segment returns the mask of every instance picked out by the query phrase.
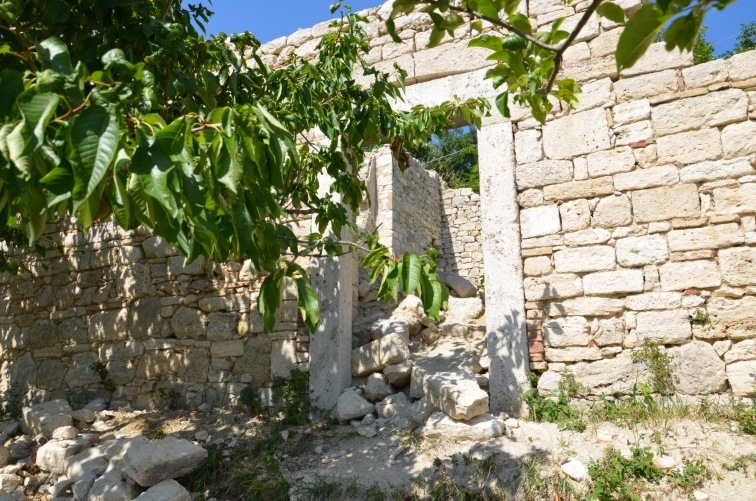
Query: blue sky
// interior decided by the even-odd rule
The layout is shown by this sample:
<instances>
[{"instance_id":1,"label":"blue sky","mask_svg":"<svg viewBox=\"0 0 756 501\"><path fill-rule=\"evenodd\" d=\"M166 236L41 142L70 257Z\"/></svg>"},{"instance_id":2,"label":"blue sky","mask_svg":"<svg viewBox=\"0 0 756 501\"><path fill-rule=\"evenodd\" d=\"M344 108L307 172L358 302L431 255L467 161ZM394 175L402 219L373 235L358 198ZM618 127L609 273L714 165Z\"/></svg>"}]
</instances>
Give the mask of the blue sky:
<instances>
[{"instance_id":1,"label":"blue sky","mask_svg":"<svg viewBox=\"0 0 756 501\"><path fill-rule=\"evenodd\" d=\"M287 35L301 28L309 27L317 23L331 18L329 6L335 0L213 0L211 7L215 14L207 28L210 33L233 33L248 30L257 36L263 43L281 36ZM709 27L707 38L712 42L717 44L715 53L719 54L732 48L741 23L745 23L756 20L756 0L739 0L721 12L711 12L707 15L706 23ZM356 11L383 4L382 0L352 0L348 2ZM208 0L199 0L206 4Z\"/></svg>"}]
</instances>

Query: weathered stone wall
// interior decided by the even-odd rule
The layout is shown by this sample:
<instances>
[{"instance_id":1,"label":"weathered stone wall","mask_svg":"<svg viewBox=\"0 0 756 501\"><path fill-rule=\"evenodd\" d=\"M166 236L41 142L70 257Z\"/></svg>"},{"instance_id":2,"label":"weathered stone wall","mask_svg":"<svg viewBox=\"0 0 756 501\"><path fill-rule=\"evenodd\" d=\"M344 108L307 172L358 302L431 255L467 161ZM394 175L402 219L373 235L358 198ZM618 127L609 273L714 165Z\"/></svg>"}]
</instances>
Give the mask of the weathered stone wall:
<instances>
[{"instance_id":1,"label":"weathered stone wall","mask_svg":"<svg viewBox=\"0 0 756 501\"><path fill-rule=\"evenodd\" d=\"M50 224L42 240L48 249L42 259L35 254L15 255L31 270L14 276L3 274L0 280L0 362L0 392L8 399L16 393L28 400L65 397L79 404L101 395L144 408L166 403L159 400L177 395L183 405L229 402L247 385L263 386L277 378L286 378L293 369L308 370L307 333L298 337L296 289L288 288L274 333L262 334L262 323L255 307L260 278L248 262L208 263L199 260L187 265L172 247L144 232L123 232L110 223L95 226L85 236L70 223ZM107 371L105 383L92 367L101 363Z\"/></svg>"},{"instance_id":2,"label":"weathered stone wall","mask_svg":"<svg viewBox=\"0 0 756 501\"><path fill-rule=\"evenodd\" d=\"M480 196L469 188L453 189L445 188L442 195L443 201L441 220L441 253L443 257L439 262L439 270L455 273L468 279L477 286L483 273L483 260L481 234Z\"/></svg>"}]
</instances>

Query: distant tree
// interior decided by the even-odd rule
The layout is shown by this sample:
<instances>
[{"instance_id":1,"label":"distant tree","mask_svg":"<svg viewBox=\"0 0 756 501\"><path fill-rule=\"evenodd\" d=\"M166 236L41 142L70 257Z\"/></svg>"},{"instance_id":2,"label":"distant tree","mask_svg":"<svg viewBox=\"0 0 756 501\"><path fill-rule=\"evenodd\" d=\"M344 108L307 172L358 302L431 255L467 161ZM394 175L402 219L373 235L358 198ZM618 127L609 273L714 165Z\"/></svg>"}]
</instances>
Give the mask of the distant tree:
<instances>
[{"instance_id":1,"label":"distant tree","mask_svg":"<svg viewBox=\"0 0 756 501\"><path fill-rule=\"evenodd\" d=\"M733 49L722 54L721 58L728 58L734 55L756 49L756 21L752 21L741 25L739 35L738 33L736 43Z\"/></svg>"},{"instance_id":2,"label":"distant tree","mask_svg":"<svg viewBox=\"0 0 756 501\"><path fill-rule=\"evenodd\" d=\"M702 64L718 58L714 55L715 45L706 39L706 34L709 28L708 26L702 26L694 43L692 52L693 54L694 64ZM664 42L667 31L666 29L660 32L656 40L658 42Z\"/></svg>"},{"instance_id":3,"label":"distant tree","mask_svg":"<svg viewBox=\"0 0 756 501\"><path fill-rule=\"evenodd\" d=\"M427 144L416 148L410 151L413 157L423 162L424 166L437 172L451 188L472 188L477 194L479 190L478 150L477 143L477 129L473 127L464 127L462 128L448 130Z\"/></svg>"}]
</instances>

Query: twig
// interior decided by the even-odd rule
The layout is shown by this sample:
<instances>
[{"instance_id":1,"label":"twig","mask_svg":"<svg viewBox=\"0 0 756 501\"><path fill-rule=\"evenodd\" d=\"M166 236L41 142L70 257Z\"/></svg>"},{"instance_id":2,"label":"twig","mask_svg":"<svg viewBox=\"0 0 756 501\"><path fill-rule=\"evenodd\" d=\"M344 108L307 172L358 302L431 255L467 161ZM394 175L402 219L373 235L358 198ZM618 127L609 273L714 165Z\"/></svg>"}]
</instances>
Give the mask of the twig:
<instances>
[{"instance_id":1,"label":"twig","mask_svg":"<svg viewBox=\"0 0 756 501\"><path fill-rule=\"evenodd\" d=\"M174 0L169 0L162 14L161 19L162 20L164 20L167 16L168 12L169 12Z\"/></svg>"}]
</instances>

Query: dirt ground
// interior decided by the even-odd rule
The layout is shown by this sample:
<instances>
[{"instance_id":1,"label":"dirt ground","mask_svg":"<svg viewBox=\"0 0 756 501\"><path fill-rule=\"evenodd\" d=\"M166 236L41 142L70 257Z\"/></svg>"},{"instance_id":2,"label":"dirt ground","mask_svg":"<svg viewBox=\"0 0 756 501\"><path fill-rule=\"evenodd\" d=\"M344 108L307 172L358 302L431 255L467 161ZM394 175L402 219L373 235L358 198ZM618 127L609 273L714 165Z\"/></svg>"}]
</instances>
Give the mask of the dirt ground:
<instances>
[{"instance_id":1,"label":"dirt ground","mask_svg":"<svg viewBox=\"0 0 756 501\"><path fill-rule=\"evenodd\" d=\"M590 481L575 482L561 473L561 465L573 457L588 466L603 455L605 449L611 446L625 453L635 446L649 446L655 455L663 454L674 459L676 470L686 463L701 460L709 475L701 484L685 492L663 479L659 485L651 484L644 489L644 499L756 500L756 437L742 433L734 422L710 422L702 420L679 420L651 427L637 425L632 429L607 423L591 423L584 432L559 430L556 424L519 421L518 426L509 428L503 436L483 442L466 441L451 436L443 439L424 439L419 431L380 429L377 436L369 438L359 435L354 427L330 424L291 426L274 430L272 440L270 426L238 408L153 413L137 412L114 412L101 439L142 434L154 440L169 435L192 440L201 439L202 444L220 451L226 471L240 464L253 468L263 454L272 454L277 460L282 475L291 486L289 496L293 499L377 499L405 498L410 491L420 498L435 498L430 489L434 478L444 477L484 498L497 488L498 495L508 499L535 499L531 483L537 478L561 479L577 492L587 493ZM198 499L208 499L212 485L203 492L198 491Z\"/></svg>"}]
</instances>

